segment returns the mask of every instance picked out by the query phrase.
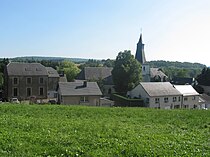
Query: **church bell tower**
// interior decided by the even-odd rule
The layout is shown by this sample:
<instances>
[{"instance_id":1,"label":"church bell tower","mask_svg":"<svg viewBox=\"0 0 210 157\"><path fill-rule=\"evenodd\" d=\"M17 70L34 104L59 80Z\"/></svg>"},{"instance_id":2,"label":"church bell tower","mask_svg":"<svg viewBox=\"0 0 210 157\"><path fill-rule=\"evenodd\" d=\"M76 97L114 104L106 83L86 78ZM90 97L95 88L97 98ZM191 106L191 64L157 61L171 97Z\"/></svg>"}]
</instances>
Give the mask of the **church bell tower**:
<instances>
[{"instance_id":1,"label":"church bell tower","mask_svg":"<svg viewBox=\"0 0 210 157\"><path fill-rule=\"evenodd\" d=\"M148 63L147 64L144 50L144 45L142 41L142 34L140 34L140 36L139 40L137 44L136 54L135 55L135 59L136 59L141 63L142 67L142 78L143 80L141 81L146 82L150 82L150 67Z\"/></svg>"}]
</instances>

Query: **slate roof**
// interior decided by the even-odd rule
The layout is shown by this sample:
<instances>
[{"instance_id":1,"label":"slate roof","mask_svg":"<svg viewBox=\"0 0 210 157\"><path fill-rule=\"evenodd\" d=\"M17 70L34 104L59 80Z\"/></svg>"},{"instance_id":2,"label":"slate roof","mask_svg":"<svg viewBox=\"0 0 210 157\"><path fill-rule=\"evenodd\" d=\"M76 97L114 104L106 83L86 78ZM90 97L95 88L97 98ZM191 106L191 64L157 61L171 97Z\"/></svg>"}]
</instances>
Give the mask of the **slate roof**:
<instances>
[{"instance_id":1,"label":"slate roof","mask_svg":"<svg viewBox=\"0 0 210 157\"><path fill-rule=\"evenodd\" d=\"M197 93L195 89L190 85L174 85L175 88L182 94L183 94L183 96L198 95L200 94L198 93Z\"/></svg>"},{"instance_id":2,"label":"slate roof","mask_svg":"<svg viewBox=\"0 0 210 157\"><path fill-rule=\"evenodd\" d=\"M201 94L200 96L204 101L205 102L210 103L210 96L209 96L206 94Z\"/></svg>"},{"instance_id":3,"label":"slate roof","mask_svg":"<svg viewBox=\"0 0 210 157\"><path fill-rule=\"evenodd\" d=\"M62 96L89 96L87 95L92 96L101 96L102 94L96 82L87 82L87 87L83 86L83 82L59 82L59 88Z\"/></svg>"},{"instance_id":4,"label":"slate roof","mask_svg":"<svg viewBox=\"0 0 210 157\"><path fill-rule=\"evenodd\" d=\"M159 96L170 96L177 95L175 96L180 95L180 96L182 95L179 91L175 89L171 83L167 82L141 82L140 84L148 94L148 95L152 97Z\"/></svg>"},{"instance_id":5,"label":"slate roof","mask_svg":"<svg viewBox=\"0 0 210 157\"><path fill-rule=\"evenodd\" d=\"M49 77L59 77L59 75L57 71L51 67L46 67L47 72Z\"/></svg>"},{"instance_id":6,"label":"slate roof","mask_svg":"<svg viewBox=\"0 0 210 157\"><path fill-rule=\"evenodd\" d=\"M180 77L174 77L171 82L172 83L178 85L183 85L187 84L191 85L194 81L194 78Z\"/></svg>"},{"instance_id":7,"label":"slate roof","mask_svg":"<svg viewBox=\"0 0 210 157\"><path fill-rule=\"evenodd\" d=\"M20 63L12 62L7 65L7 72L9 76L39 76L43 75L48 76L48 74L46 68L46 67L39 63Z\"/></svg>"},{"instance_id":8,"label":"slate roof","mask_svg":"<svg viewBox=\"0 0 210 157\"><path fill-rule=\"evenodd\" d=\"M155 76L160 76L161 78L166 77L168 76L164 74L161 70L162 69L156 68L150 68L150 74L153 79Z\"/></svg>"},{"instance_id":9,"label":"slate roof","mask_svg":"<svg viewBox=\"0 0 210 157\"><path fill-rule=\"evenodd\" d=\"M113 68L105 67L85 67L78 75L76 79L83 80L96 80L103 79L105 80L105 84L113 84L111 71L112 71Z\"/></svg>"}]
</instances>

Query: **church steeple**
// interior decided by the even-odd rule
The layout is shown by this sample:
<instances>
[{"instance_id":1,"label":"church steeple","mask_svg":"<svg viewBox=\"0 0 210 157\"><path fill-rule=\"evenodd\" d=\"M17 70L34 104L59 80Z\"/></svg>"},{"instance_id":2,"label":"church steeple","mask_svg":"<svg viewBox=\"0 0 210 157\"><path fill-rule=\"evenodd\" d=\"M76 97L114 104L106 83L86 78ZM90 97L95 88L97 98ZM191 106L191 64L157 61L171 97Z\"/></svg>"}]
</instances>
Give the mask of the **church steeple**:
<instances>
[{"instance_id":1,"label":"church steeple","mask_svg":"<svg viewBox=\"0 0 210 157\"><path fill-rule=\"evenodd\" d=\"M140 34L139 43L138 41L137 46L135 58L136 59L142 64L144 64L146 61L144 50L144 45L142 41L142 33Z\"/></svg>"}]
</instances>

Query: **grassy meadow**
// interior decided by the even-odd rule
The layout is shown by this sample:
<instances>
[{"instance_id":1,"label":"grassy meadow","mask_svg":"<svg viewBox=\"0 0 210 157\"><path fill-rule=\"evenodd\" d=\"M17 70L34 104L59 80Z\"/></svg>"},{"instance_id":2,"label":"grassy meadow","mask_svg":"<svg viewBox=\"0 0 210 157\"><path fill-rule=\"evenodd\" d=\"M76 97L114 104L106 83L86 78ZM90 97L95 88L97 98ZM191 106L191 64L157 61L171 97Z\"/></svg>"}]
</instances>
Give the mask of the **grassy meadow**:
<instances>
[{"instance_id":1,"label":"grassy meadow","mask_svg":"<svg viewBox=\"0 0 210 157\"><path fill-rule=\"evenodd\" d=\"M74 106L44 105L24 105L0 104L0 156L76 156L101 156L105 157L132 156L210 156L210 110L160 110L144 108L104 108L96 107Z\"/></svg>"}]
</instances>

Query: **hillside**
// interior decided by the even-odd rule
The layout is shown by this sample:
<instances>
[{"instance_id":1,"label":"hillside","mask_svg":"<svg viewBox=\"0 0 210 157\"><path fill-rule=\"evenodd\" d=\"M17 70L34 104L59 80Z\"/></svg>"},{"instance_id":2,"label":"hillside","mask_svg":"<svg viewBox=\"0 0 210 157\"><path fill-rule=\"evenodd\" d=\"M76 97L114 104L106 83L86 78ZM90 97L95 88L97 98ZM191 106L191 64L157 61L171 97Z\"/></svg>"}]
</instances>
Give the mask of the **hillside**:
<instances>
[{"instance_id":1,"label":"hillside","mask_svg":"<svg viewBox=\"0 0 210 157\"><path fill-rule=\"evenodd\" d=\"M17 57L9 59L12 60L14 62L19 62L23 61L21 62L30 61L40 61L45 60L49 61L47 60L54 61L61 61L66 60L71 61L77 63L82 63L88 61L88 59L78 58L73 58L57 57L50 57L34 56L26 56L24 57Z\"/></svg>"},{"instance_id":2,"label":"hillside","mask_svg":"<svg viewBox=\"0 0 210 157\"><path fill-rule=\"evenodd\" d=\"M159 61L150 61L149 63L151 67L155 67L164 68L166 67L171 68L176 68L191 69L204 69L202 68L206 67L206 65L198 63L182 62L175 61L177 62L171 61L165 61L161 60Z\"/></svg>"},{"instance_id":3,"label":"hillside","mask_svg":"<svg viewBox=\"0 0 210 157\"><path fill-rule=\"evenodd\" d=\"M209 140L210 132L210 111L202 110L159 110L144 108L103 108L91 107L71 106L27 105L0 104L0 156L209 156L210 152Z\"/></svg>"}]
</instances>

